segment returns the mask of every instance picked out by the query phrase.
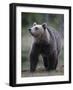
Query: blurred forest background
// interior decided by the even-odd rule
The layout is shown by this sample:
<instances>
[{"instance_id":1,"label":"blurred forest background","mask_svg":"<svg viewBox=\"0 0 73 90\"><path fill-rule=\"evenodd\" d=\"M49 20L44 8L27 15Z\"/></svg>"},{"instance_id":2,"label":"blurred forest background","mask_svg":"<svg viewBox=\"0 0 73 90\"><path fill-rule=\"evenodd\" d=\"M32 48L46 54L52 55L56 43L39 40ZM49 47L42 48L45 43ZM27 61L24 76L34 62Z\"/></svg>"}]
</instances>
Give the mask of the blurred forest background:
<instances>
[{"instance_id":1,"label":"blurred forest background","mask_svg":"<svg viewBox=\"0 0 73 90\"><path fill-rule=\"evenodd\" d=\"M21 63L21 76L24 77L35 76L39 76L52 75L50 76L55 75L63 75L64 73L64 68L63 70L64 66L64 48L62 51L59 62L58 66L59 70L50 72L46 72L45 70L45 66L44 68L42 57L40 55L38 65L35 73L33 74L32 74L29 72L30 68L29 54L30 52L32 41L32 37L29 32L28 29L28 28L32 27L33 23L36 22L38 24L47 23L48 25L49 26L50 26L61 32L63 36L64 30L64 15L62 14L52 14L38 13L23 13L22 11L21 19L22 25L21 23L22 27L22 32L20 33L22 33L21 37L22 35L21 39L22 37L21 44L21 48L22 46L21 51L21 56L22 54L21 58L22 56Z\"/></svg>"}]
</instances>

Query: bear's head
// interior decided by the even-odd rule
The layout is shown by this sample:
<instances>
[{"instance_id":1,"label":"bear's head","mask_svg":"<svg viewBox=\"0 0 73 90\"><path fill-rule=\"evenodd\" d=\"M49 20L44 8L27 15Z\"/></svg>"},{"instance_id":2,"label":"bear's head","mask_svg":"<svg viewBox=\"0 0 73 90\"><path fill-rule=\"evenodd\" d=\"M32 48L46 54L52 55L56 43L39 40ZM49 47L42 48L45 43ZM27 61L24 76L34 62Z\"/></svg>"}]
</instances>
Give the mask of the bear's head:
<instances>
[{"instance_id":1,"label":"bear's head","mask_svg":"<svg viewBox=\"0 0 73 90\"><path fill-rule=\"evenodd\" d=\"M41 24L43 25L36 24L38 23L33 23L33 25L29 30L29 31L33 37L37 38L42 36L45 32L46 27L47 29L47 24L45 23Z\"/></svg>"}]
</instances>

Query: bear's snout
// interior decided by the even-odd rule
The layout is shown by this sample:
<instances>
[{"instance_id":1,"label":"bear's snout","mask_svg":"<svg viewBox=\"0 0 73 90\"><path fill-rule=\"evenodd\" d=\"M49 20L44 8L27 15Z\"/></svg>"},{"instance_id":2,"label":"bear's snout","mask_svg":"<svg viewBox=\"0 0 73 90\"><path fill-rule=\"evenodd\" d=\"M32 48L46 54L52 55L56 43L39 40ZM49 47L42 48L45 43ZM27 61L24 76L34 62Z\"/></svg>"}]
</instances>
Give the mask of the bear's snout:
<instances>
[{"instance_id":1,"label":"bear's snout","mask_svg":"<svg viewBox=\"0 0 73 90\"><path fill-rule=\"evenodd\" d=\"M28 30L31 32L31 31L30 27Z\"/></svg>"},{"instance_id":2,"label":"bear's snout","mask_svg":"<svg viewBox=\"0 0 73 90\"><path fill-rule=\"evenodd\" d=\"M34 36L33 32L32 34L32 29L30 28L28 29L31 35Z\"/></svg>"}]
</instances>

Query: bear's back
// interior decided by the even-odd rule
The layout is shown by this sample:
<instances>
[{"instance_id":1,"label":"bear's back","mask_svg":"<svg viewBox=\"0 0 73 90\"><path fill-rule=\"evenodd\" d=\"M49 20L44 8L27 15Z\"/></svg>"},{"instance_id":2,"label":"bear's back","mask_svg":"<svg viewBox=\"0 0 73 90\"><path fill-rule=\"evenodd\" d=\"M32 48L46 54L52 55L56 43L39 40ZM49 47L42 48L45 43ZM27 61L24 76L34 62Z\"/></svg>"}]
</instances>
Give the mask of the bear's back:
<instances>
[{"instance_id":1,"label":"bear's back","mask_svg":"<svg viewBox=\"0 0 73 90\"><path fill-rule=\"evenodd\" d=\"M50 28L49 26L48 31L50 34L52 38L52 45L54 45L54 48L57 48L58 52L59 53L62 47L62 41L61 36L59 32L60 31L58 31L51 27Z\"/></svg>"}]
</instances>

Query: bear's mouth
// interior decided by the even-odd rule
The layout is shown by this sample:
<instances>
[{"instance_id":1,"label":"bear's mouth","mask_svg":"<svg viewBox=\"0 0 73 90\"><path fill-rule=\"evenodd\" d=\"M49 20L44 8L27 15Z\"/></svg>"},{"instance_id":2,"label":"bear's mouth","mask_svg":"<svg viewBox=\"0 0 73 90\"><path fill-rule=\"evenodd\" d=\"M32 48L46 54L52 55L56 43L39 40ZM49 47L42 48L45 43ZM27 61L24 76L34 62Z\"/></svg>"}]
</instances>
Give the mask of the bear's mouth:
<instances>
[{"instance_id":1,"label":"bear's mouth","mask_svg":"<svg viewBox=\"0 0 73 90\"><path fill-rule=\"evenodd\" d=\"M35 37L38 37L40 35L36 35L31 32L30 33L31 35Z\"/></svg>"}]
</instances>

